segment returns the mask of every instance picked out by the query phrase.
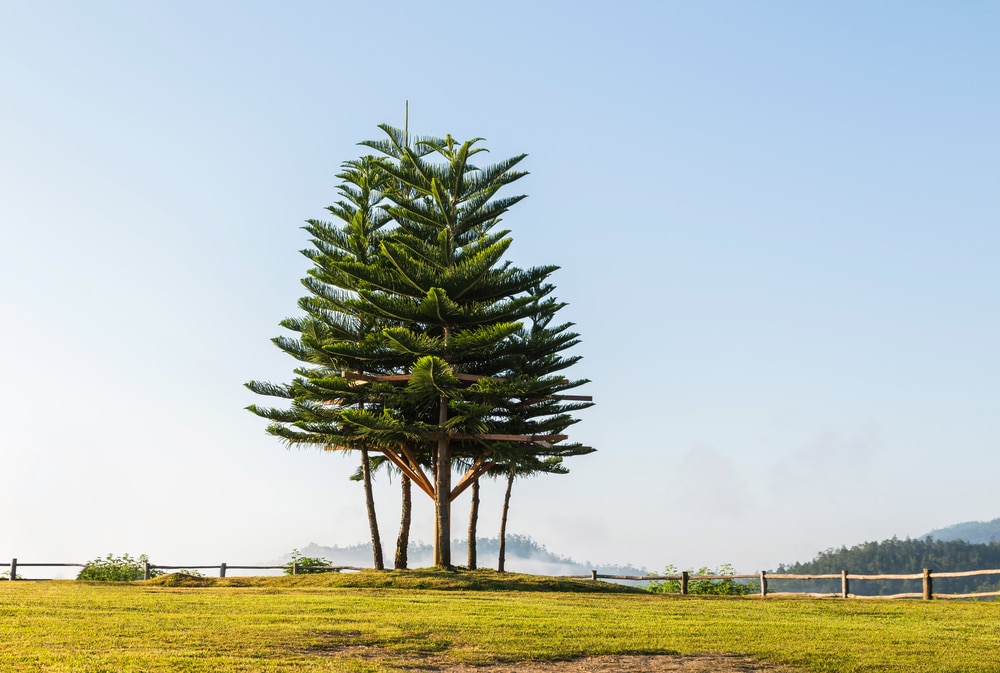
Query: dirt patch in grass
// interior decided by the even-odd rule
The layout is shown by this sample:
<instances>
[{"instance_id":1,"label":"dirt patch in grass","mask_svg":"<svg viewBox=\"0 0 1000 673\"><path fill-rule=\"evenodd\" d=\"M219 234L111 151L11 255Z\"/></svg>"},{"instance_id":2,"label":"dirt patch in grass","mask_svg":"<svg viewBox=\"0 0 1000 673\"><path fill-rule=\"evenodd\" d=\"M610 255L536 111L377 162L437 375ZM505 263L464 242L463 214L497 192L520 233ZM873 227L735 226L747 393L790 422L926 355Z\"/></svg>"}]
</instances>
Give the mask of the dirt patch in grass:
<instances>
[{"instance_id":1,"label":"dirt patch in grass","mask_svg":"<svg viewBox=\"0 0 1000 673\"><path fill-rule=\"evenodd\" d=\"M393 670L435 673L439 672L460 673L723 673L796 673L797 669L740 655L712 653L692 655L664 654L629 654L588 656L559 661L519 661L483 664L457 663L437 654L408 655L403 657L372 645L331 644L326 646L304 648L303 652L340 658L382 662L391 666ZM350 635L341 632L338 636Z\"/></svg>"},{"instance_id":2,"label":"dirt patch in grass","mask_svg":"<svg viewBox=\"0 0 1000 673\"><path fill-rule=\"evenodd\" d=\"M708 654L691 656L669 655L614 655L594 656L559 662L520 662L482 666L445 666L438 668L429 667L423 670L451 671L461 673L659 673L667 672L688 673L747 673L752 672L793 673L794 669L741 656L720 654Z\"/></svg>"},{"instance_id":3,"label":"dirt patch in grass","mask_svg":"<svg viewBox=\"0 0 1000 673\"><path fill-rule=\"evenodd\" d=\"M796 673L794 669L753 659L745 656L719 654L689 655L611 655L584 657L567 661L551 662L536 662L526 661L484 665L454 664L428 661L399 667L404 670L461 673L696 673Z\"/></svg>"}]
</instances>

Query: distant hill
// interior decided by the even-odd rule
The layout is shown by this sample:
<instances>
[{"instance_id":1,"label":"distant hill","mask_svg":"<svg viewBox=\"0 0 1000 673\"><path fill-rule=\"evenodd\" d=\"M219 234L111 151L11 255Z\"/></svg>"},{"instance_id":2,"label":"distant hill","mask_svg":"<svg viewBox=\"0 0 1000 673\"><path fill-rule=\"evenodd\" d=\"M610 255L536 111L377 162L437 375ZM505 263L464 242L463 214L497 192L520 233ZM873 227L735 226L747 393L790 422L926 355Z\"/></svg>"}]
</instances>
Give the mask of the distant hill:
<instances>
[{"instance_id":1,"label":"distant hill","mask_svg":"<svg viewBox=\"0 0 1000 673\"><path fill-rule=\"evenodd\" d=\"M646 569L627 565L595 565L588 561L581 562L553 553L527 535L508 535L506 539L505 567L507 571L550 576L573 575L587 575L595 569L602 574L629 575L646 575ZM371 544L365 543L344 547L319 545L314 542L299 550L302 556L326 558L335 564L370 568L373 564ZM477 562L480 568L496 568L499 551L499 538L477 538ZM408 549L408 564L411 569L433 566L433 546L421 542L411 543ZM453 540L452 559L457 564L464 564L466 557L467 540ZM387 568L392 566L394 547L388 545L383 551ZM287 561L291 556L286 555L281 562Z\"/></svg>"},{"instance_id":2,"label":"distant hill","mask_svg":"<svg viewBox=\"0 0 1000 673\"><path fill-rule=\"evenodd\" d=\"M924 537L931 537L937 540L947 541L960 540L971 543L986 544L993 542L1000 542L1000 518L987 522L973 521L956 524L929 532Z\"/></svg>"}]
</instances>

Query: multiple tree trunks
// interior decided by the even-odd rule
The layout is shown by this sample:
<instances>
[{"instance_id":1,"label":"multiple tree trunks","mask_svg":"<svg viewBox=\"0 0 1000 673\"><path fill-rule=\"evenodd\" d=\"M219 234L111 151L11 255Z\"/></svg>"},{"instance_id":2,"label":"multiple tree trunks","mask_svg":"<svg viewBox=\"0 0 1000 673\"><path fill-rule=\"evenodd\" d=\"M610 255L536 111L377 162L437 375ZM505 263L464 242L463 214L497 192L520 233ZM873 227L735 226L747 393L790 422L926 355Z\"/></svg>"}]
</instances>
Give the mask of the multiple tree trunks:
<instances>
[{"instance_id":1,"label":"multiple tree trunks","mask_svg":"<svg viewBox=\"0 0 1000 673\"><path fill-rule=\"evenodd\" d=\"M403 446L398 451L388 448L373 448L372 450L381 453L406 476L431 498L435 498L436 487L427 476L410 448ZM481 457L467 471L450 491L450 500L453 501L473 483L494 467L495 463ZM527 436L519 435L486 434L475 437L471 436L457 436L457 441L479 439L505 441L530 441L541 444L546 440L559 441L568 437L563 435ZM432 435L440 443L455 440L456 435ZM338 450L351 451L350 447L326 447L327 450Z\"/></svg>"}]
</instances>

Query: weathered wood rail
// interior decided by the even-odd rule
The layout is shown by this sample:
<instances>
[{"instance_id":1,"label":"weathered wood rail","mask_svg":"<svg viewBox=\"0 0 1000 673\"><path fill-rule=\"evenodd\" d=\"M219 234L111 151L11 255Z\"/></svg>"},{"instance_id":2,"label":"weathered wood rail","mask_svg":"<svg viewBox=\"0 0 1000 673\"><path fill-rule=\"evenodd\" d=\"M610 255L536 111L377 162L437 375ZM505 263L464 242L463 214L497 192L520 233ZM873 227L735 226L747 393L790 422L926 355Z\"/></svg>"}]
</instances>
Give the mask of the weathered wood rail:
<instances>
[{"instance_id":1,"label":"weathered wood rail","mask_svg":"<svg viewBox=\"0 0 1000 673\"><path fill-rule=\"evenodd\" d=\"M837 574L797 574L760 572L756 574L710 575L692 575L685 571L677 575L631 576L598 574L596 570L589 576L573 576L579 578L596 580L603 579L634 581L674 581L679 583L679 593L687 596L689 582L703 580L755 580L759 582L761 596L800 596L853 598L864 599L879 598L883 599L920 598L924 600L941 599L959 599L1000 597L1000 591L955 594L935 593L933 589L933 579L957 578L977 576L1000 575L1000 569L992 569L952 572L935 572L930 569L923 569L922 573L902 574L851 574L844 570ZM886 580L922 580L922 591L875 596L859 595L850 592L850 582L855 581L881 581ZM837 593L777 592L769 591L768 580L805 580L841 580L841 591Z\"/></svg>"},{"instance_id":2,"label":"weathered wood rail","mask_svg":"<svg viewBox=\"0 0 1000 673\"><path fill-rule=\"evenodd\" d=\"M569 575L561 577L576 579L631 581L674 581L679 583L679 593L687 596L690 581L745 580L755 580L759 582L760 596L792 596L833 597L867 599L878 598L885 599L920 598L924 600L941 599L974 599L1000 596L1000 591L955 594L935 593L933 589L933 579L960 578L978 576L1000 575L1000 569L992 569L950 572L936 572L925 568L921 573L901 574L852 574L845 570L837 574L798 574L761 572L754 574L713 575L693 575L686 571L673 575L649 575L635 576L599 574L595 569L588 575ZM851 582L881 581L886 580L921 580L922 591L875 596L859 595L850 592ZM285 570L289 565L230 565L224 562L218 565L162 565L145 562L143 566L145 579L150 579L150 570L219 570L219 577L225 578L228 570ZM775 592L769 590L768 582L780 580L804 581L841 580L841 591L833 593L791 592ZM86 567L84 563L25 563L12 558L9 568L9 581L19 579L17 572L19 568L34 567ZM336 571L362 571L366 568L350 566L308 566L309 571L321 570ZM299 574L299 565L292 563L292 574Z\"/></svg>"},{"instance_id":3,"label":"weathered wood rail","mask_svg":"<svg viewBox=\"0 0 1000 673\"><path fill-rule=\"evenodd\" d=\"M150 579L152 570L218 570L220 578L225 578L228 570L252 570L275 569L284 570L289 567L288 564L278 565L231 565L224 562L218 565L162 565L143 562L144 580ZM19 562L16 558L12 558L9 568L9 580L20 579L17 574L17 569L25 567L86 567L87 564L79 563L31 563ZM299 574L300 569L332 571L361 571L365 568L350 566L301 566L293 562L290 567L293 575Z\"/></svg>"}]
</instances>

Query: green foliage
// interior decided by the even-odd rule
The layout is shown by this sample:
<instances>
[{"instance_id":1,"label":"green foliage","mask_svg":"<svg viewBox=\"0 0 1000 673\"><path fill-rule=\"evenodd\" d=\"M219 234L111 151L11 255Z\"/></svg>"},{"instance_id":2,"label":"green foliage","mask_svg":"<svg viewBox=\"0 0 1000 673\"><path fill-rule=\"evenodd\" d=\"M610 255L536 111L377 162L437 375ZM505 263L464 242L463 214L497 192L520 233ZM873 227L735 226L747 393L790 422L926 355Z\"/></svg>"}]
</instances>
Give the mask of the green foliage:
<instances>
[{"instance_id":1,"label":"green foliage","mask_svg":"<svg viewBox=\"0 0 1000 673\"><path fill-rule=\"evenodd\" d=\"M111 554L104 558L98 558L87 563L77 576L76 580L107 581L135 581L144 579L144 564L148 562L148 558L144 553L135 559L127 553L117 558ZM162 571L151 568L149 574L151 578L162 575Z\"/></svg>"},{"instance_id":2,"label":"green foliage","mask_svg":"<svg viewBox=\"0 0 1000 673\"><path fill-rule=\"evenodd\" d=\"M647 590L654 593L680 593L680 580L665 579L667 580L651 580L647 586ZM677 576L681 574L673 564L669 564L665 566L662 576ZM655 575L651 572L650 575Z\"/></svg>"},{"instance_id":3,"label":"green foliage","mask_svg":"<svg viewBox=\"0 0 1000 673\"><path fill-rule=\"evenodd\" d=\"M729 577L721 577L717 579L693 579L688 582L687 593L695 595L723 595L732 596L756 594L760 592L760 584L755 581L739 581ZM678 580L667 580L653 580L648 583L647 590L654 593L680 593L682 583ZM707 567L702 567L696 571L689 571L689 576L731 576L735 574L734 570L731 564L726 563L713 570ZM673 564L666 566L663 575L672 576L681 574Z\"/></svg>"},{"instance_id":4,"label":"green foliage","mask_svg":"<svg viewBox=\"0 0 1000 673\"><path fill-rule=\"evenodd\" d=\"M285 564L283 571L285 575L311 574L333 572L340 572L327 567L333 565L331 561L320 557L308 557L302 556L297 548L292 551L292 560Z\"/></svg>"},{"instance_id":5,"label":"green foliage","mask_svg":"<svg viewBox=\"0 0 1000 673\"><path fill-rule=\"evenodd\" d=\"M943 541L928 537L923 539L899 539L894 537L888 540L867 542L848 548L828 549L820 553L812 561L779 566L775 572L795 574L834 574L846 570L852 574L905 574L920 573L925 567L937 572L953 572L973 570L1000 569L1000 542L985 544L974 544L959 540ZM963 578L942 578L934 580L934 593L967 593L1000 590L1000 583L995 576L975 576ZM921 580L888 580L884 581L852 581L850 588L851 593L859 595L887 595L921 591ZM824 593L839 593L841 580L820 580L812 582L774 580L769 586L770 590Z\"/></svg>"},{"instance_id":6,"label":"green foliage","mask_svg":"<svg viewBox=\"0 0 1000 673\"><path fill-rule=\"evenodd\" d=\"M0 572L0 580L10 580L10 570ZM13 579L17 580L23 579L21 575L17 574Z\"/></svg>"}]
</instances>

